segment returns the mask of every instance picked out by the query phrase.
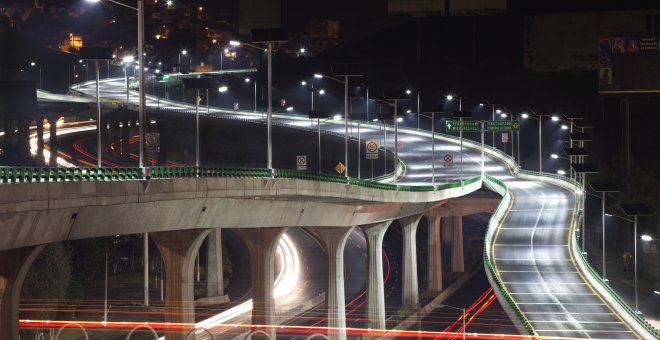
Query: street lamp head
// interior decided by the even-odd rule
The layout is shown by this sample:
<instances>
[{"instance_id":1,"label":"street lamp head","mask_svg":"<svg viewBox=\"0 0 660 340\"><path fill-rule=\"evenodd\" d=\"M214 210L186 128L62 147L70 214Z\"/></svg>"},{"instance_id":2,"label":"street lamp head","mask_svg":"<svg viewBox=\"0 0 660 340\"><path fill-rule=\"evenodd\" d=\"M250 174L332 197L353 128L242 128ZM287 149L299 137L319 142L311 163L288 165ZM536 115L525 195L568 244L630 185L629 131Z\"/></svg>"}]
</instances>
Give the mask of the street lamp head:
<instances>
[{"instance_id":1,"label":"street lamp head","mask_svg":"<svg viewBox=\"0 0 660 340\"><path fill-rule=\"evenodd\" d=\"M530 118L528 117L530 116L526 113L522 113L521 117L524 119Z\"/></svg>"},{"instance_id":2,"label":"street lamp head","mask_svg":"<svg viewBox=\"0 0 660 340\"><path fill-rule=\"evenodd\" d=\"M304 48L300 48L300 53L305 53L306 51L306 49Z\"/></svg>"},{"instance_id":3,"label":"street lamp head","mask_svg":"<svg viewBox=\"0 0 660 340\"><path fill-rule=\"evenodd\" d=\"M187 53L187 49L186 51L185 49L181 51L182 56L183 55L186 55Z\"/></svg>"},{"instance_id":4,"label":"street lamp head","mask_svg":"<svg viewBox=\"0 0 660 340\"><path fill-rule=\"evenodd\" d=\"M342 118L341 114L337 114L335 115L334 115L333 119L336 120L340 120Z\"/></svg>"},{"instance_id":5,"label":"street lamp head","mask_svg":"<svg viewBox=\"0 0 660 340\"><path fill-rule=\"evenodd\" d=\"M496 112L496 113L501 114L502 112L502 110L501 109L497 109Z\"/></svg>"},{"instance_id":6,"label":"street lamp head","mask_svg":"<svg viewBox=\"0 0 660 340\"><path fill-rule=\"evenodd\" d=\"M507 114L505 113L501 113L500 116L502 118L506 118L507 116Z\"/></svg>"},{"instance_id":7,"label":"street lamp head","mask_svg":"<svg viewBox=\"0 0 660 340\"><path fill-rule=\"evenodd\" d=\"M323 78L323 75L321 74L314 74L314 78L321 79Z\"/></svg>"},{"instance_id":8,"label":"street lamp head","mask_svg":"<svg viewBox=\"0 0 660 340\"><path fill-rule=\"evenodd\" d=\"M446 99L450 101L453 100L453 96L452 95L448 95L447 94Z\"/></svg>"},{"instance_id":9,"label":"street lamp head","mask_svg":"<svg viewBox=\"0 0 660 340\"><path fill-rule=\"evenodd\" d=\"M301 85L304 86L307 84L306 81L301 81Z\"/></svg>"},{"instance_id":10,"label":"street lamp head","mask_svg":"<svg viewBox=\"0 0 660 340\"><path fill-rule=\"evenodd\" d=\"M565 175L566 173L565 171L560 169L561 170L557 170L557 174L561 175Z\"/></svg>"},{"instance_id":11,"label":"street lamp head","mask_svg":"<svg viewBox=\"0 0 660 340\"><path fill-rule=\"evenodd\" d=\"M243 80L247 83L248 83L252 80L250 78L246 78Z\"/></svg>"},{"instance_id":12,"label":"street lamp head","mask_svg":"<svg viewBox=\"0 0 660 340\"><path fill-rule=\"evenodd\" d=\"M402 122L403 121L403 117L398 117L397 120L397 122Z\"/></svg>"},{"instance_id":13,"label":"street lamp head","mask_svg":"<svg viewBox=\"0 0 660 340\"><path fill-rule=\"evenodd\" d=\"M319 94L321 95L325 94L325 90L324 89L320 89L322 90L319 90Z\"/></svg>"},{"instance_id":14,"label":"street lamp head","mask_svg":"<svg viewBox=\"0 0 660 340\"><path fill-rule=\"evenodd\" d=\"M406 92L406 94L410 94L413 92L411 90L407 89Z\"/></svg>"},{"instance_id":15,"label":"street lamp head","mask_svg":"<svg viewBox=\"0 0 660 340\"><path fill-rule=\"evenodd\" d=\"M171 0L167 0L166 3L166 4L168 7L173 5L173 1Z\"/></svg>"},{"instance_id":16,"label":"street lamp head","mask_svg":"<svg viewBox=\"0 0 660 340\"><path fill-rule=\"evenodd\" d=\"M375 118L371 121L375 122L378 122L378 118Z\"/></svg>"},{"instance_id":17,"label":"street lamp head","mask_svg":"<svg viewBox=\"0 0 660 340\"><path fill-rule=\"evenodd\" d=\"M479 103L479 106L482 107L485 105L483 103Z\"/></svg>"},{"instance_id":18,"label":"street lamp head","mask_svg":"<svg viewBox=\"0 0 660 340\"><path fill-rule=\"evenodd\" d=\"M552 155L551 153L551 158L556 159L560 158L559 157L558 155L553 153Z\"/></svg>"},{"instance_id":19,"label":"street lamp head","mask_svg":"<svg viewBox=\"0 0 660 340\"><path fill-rule=\"evenodd\" d=\"M561 127L562 130L567 130L568 128L568 126L566 124L562 124Z\"/></svg>"},{"instance_id":20,"label":"street lamp head","mask_svg":"<svg viewBox=\"0 0 660 340\"><path fill-rule=\"evenodd\" d=\"M36 62L32 62L31 61L30 66L35 66L36 64Z\"/></svg>"},{"instance_id":21,"label":"street lamp head","mask_svg":"<svg viewBox=\"0 0 660 340\"><path fill-rule=\"evenodd\" d=\"M559 117L555 115L554 115L551 117L552 121L556 121L555 122L559 120Z\"/></svg>"},{"instance_id":22,"label":"street lamp head","mask_svg":"<svg viewBox=\"0 0 660 340\"><path fill-rule=\"evenodd\" d=\"M408 114L412 112L410 109L407 109L406 112Z\"/></svg>"},{"instance_id":23,"label":"street lamp head","mask_svg":"<svg viewBox=\"0 0 660 340\"><path fill-rule=\"evenodd\" d=\"M224 49L224 52L225 54L229 52L229 49Z\"/></svg>"},{"instance_id":24,"label":"street lamp head","mask_svg":"<svg viewBox=\"0 0 660 340\"><path fill-rule=\"evenodd\" d=\"M222 87L218 87L220 88L218 89L220 93L223 93L228 91L228 87L226 86L220 86Z\"/></svg>"},{"instance_id":25,"label":"street lamp head","mask_svg":"<svg viewBox=\"0 0 660 340\"><path fill-rule=\"evenodd\" d=\"M286 110L288 112L290 112L294 110L294 107L287 107Z\"/></svg>"},{"instance_id":26,"label":"street lamp head","mask_svg":"<svg viewBox=\"0 0 660 340\"><path fill-rule=\"evenodd\" d=\"M130 55L126 56L125 56L122 61L127 64L132 63L134 61L134 57Z\"/></svg>"},{"instance_id":27,"label":"street lamp head","mask_svg":"<svg viewBox=\"0 0 660 340\"><path fill-rule=\"evenodd\" d=\"M641 240L647 242L649 242L653 240L653 238L649 235L641 235Z\"/></svg>"},{"instance_id":28,"label":"street lamp head","mask_svg":"<svg viewBox=\"0 0 660 340\"><path fill-rule=\"evenodd\" d=\"M241 43L239 41L233 40L228 43L232 46L240 46Z\"/></svg>"}]
</instances>

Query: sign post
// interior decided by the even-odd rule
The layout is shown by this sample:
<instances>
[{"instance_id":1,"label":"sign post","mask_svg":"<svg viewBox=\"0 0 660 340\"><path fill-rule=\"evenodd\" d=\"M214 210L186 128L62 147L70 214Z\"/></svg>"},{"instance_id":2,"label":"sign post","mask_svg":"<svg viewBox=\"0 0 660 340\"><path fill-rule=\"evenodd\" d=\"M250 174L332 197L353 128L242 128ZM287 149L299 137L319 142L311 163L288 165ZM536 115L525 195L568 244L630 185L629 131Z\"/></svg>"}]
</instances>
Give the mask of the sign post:
<instances>
[{"instance_id":1,"label":"sign post","mask_svg":"<svg viewBox=\"0 0 660 340\"><path fill-rule=\"evenodd\" d=\"M307 170L307 156L305 155L298 155L296 158L297 171L298 170Z\"/></svg>"},{"instance_id":2,"label":"sign post","mask_svg":"<svg viewBox=\"0 0 660 340\"><path fill-rule=\"evenodd\" d=\"M379 144L377 140L369 140L367 141L366 142L366 159L369 159L374 160L379 158L378 155Z\"/></svg>"}]
</instances>

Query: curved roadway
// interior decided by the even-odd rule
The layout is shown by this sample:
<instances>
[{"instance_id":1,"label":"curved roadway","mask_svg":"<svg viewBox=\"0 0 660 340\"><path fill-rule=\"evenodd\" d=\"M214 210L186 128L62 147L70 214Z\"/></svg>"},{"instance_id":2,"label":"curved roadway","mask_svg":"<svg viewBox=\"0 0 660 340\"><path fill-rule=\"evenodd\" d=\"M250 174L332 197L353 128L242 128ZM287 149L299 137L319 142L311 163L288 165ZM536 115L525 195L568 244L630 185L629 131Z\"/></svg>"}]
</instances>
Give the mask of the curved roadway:
<instances>
[{"instance_id":1,"label":"curved roadway","mask_svg":"<svg viewBox=\"0 0 660 340\"><path fill-rule=\"evenodd\" d=\"M536 334L544 338L562 337L612 339L641 339L603 299L579 272L570 246L571 220L576 211L576 198L574 194L555 185L539 181L525 181L513 176L507 167L494 158L487 156L485 160L485 173L506 182L514 199L497 231L491 251L498 276L517 305L530 322ZM408 184L431 184L431 145L428 133L399 129L399 139L403 145L399 151L399 157L406 165L405 173L400 182ZM440 136L436 138L436 183L456 180L459 176L459 148L455 141ZM463 155L463 179L481 175L480 151L465 147ZM124 82L120 79L112 79L101 83L101 96L119 101L125 100ZM310 124L307 117L274 115L274 122L308 129ZM244 111L210 109L211 115L238 115L248 119L260 119L262 115ZM361 139L382 139L381 131L377 125L361 126ZM322 125L322 130L343 135L343 121L336 122L330 121ZM160 100L160 107L191 110L192 105ZM453 153L455 165L449 168L442 167L442 154ZM89 96L94 96L93 82L77 89ZM393 135L388 127L387 149L391 150L394 144ZM147 106L156 107L155 98L148 96ZM357 138L357 129L353 123L351 135ZM131 98L136 101L138 93L132 92Z\"/></svg>"}]
</instances>

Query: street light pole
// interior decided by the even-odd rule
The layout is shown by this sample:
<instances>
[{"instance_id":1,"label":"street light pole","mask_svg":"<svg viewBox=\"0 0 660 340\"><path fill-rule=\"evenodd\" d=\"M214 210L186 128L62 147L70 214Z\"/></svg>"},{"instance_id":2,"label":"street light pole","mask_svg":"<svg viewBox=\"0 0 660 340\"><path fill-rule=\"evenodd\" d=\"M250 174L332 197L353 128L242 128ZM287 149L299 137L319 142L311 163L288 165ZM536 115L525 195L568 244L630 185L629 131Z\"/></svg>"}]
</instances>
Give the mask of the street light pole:
<instances>
[{"instance_id":1,"label":"street light pole","mask_svg":"<svg viewBox=\"0 0 660 340\"><path fill-rule=\"evenodd\" d=\"M97 167L101 169L102 163L102 153L101 130L101 118L100 99L99 76L99 60L95 60L96 89L96 94L97 116Z\"/></svg>"},{"instance_id":2,"label":"street light pole","mask_svg":"<svg viewBox=\"0 0 660 340\"><path fill-rule=\"evenodd\" d=\"M349 178L348 157L348 122L349 118L348 105L348 75L344 75L344 111L345 139L344 143L345 145L345 155L344 155L346 171L345 172L345 177Z\"/></svg>"},{"instance_id":3,"label":"street light pole","mask_svg":"<svg viewBox=\"0 0 660 340\"><path fill-rule=\"evenodd\" d=\"M272 42L267 42L267 70L268 92L268 98L267 121L267 138L268 142L267 149L267 168L271 170L271 172L273 168L272 163Z\"/></svg>"},{"instance_id":4,"label":"street light pole","mask_svg":"<svg viewBox=\"0 0 660 340\"><path fill-rule=\"evenodd\" d=\"M144 136L145 114L146 102L145 79L145 74L144 70L145 66L144 59L144 0L137 0L138 22L138 52L139 74L139 110L138 114L139 126L139 167L144 168Z\"/></svg>"},{"instance_id":5,"label":"street light pole","mask_svg":"<svg viewBox=\"0 0 660 340\"><path fill-rule=\"evenodd\" d=\"M539 136L539 173L542 173L543 169L542 171L542 115L539 115L539 122L538 126Z\"/></svg>"}]
</instances>

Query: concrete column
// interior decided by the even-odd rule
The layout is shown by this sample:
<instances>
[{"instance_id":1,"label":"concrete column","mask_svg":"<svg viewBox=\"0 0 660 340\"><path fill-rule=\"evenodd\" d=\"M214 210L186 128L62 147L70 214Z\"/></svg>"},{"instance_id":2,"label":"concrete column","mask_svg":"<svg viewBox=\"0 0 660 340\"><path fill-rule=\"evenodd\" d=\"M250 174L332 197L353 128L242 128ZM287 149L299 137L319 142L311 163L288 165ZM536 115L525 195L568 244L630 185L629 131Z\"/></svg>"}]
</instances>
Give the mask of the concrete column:
<instances>
[{"instance_id":1,"label":"concrete column","mask_svg":"<svg viewBox=\"0 0 660 340\"><path fill-rule=\"evenodd\" d=\"M40 245L3 251L0 251L0 339L19 339L18 319L19 313L19 300L22 287L25 278L31 265L45 246Z\"/></svg>"},{"instance_id":2,"label":"concrete column","mask_svg":"<svg viewBox=\"0 0 660 340\"><path fill-rule=\"evenodd\" d=\"M163 261L165 281L165 322L191 324L190 328L167 329L164 336L168 340L184 340L187 333L192 329L195 322L194 283L194 265L196 256L204 239L212 230L191 229L193 230L186 230L158 232L149 234L159 250Z\"/></svg>"},{"instance_id":3,"label":"concrete column","mask_svg":"<svg viewBox=\"0 0 660 340\"><path fill-rule=\"evenodd\" d=\"M49 141L50 153L49 166L53 167L57 166L58 143L57 142L57 117L52 118L47 118L50 125L50 134Z\"/></svg>"},{"instance_id":4,"label":"concrete column","mask_svg":"<svg viewBox=\"0 0 660 340\"><path fill-rule=\"evenodd\" d=\"M264 331L270 335L271 339L276 339L274 324L275 305L273 295L275 266L274 257L277 243L281 234L286 228L252 228L250 229L237 229L241 235L250 253L251 261L251 276L253 308L252 313L252 325L261 325L259 329ZM253 339L262 337L255 335Z\"/></svg>"},{"instance_id":5,"label":"concrete column","mask_svg":"<svg viewBox=\"0 0 660 340\"><path fill-rule=\"evenodd\" d=\"M435 216L429 216L428 231L428 277L427 290L439 292L443 290L443 285L441 247L441 236L440 227L441 217Z\"/></svg>"},{"instance_id":6,"label":"concrete column","mask_svg":"<svg viewBox=\"0 0 660 340\"><path fill-rule=\"evenodd\" d=\"M328 309L327 320L328 318L328 338L331 340L346 340L346 331L344 277L344 250L346 241L355 227L346 228L344 227L317 227L313 228L322 244L327 255L328 279L326 298Z\"/></svg>"},{"instance_id":7,"label":"concrete column","mask_svg":"<svg viewBox=\"0 0 660 340\"><path fill-rule=\"evenodd\" d=\"M462 221L462 215L457 217L451 217L447 220L451 225L452 234L452 238L451 242L452 246L452 271L457 272L464 272L464 251L463 244Z\"/></svg>"},{"instance_id":8,"label":"concrete column","mask_svg":"<svg viewBox=\"0 0 660 340\"><path fill-rule=\"evenodd\" d=\"M422 215L404 217L399 219L402 228L403 238L403 252L402 301L401 310L416 311L419 307L419 295L418 288L417 265L416 233L418 225Z\"/></svg>"},{"instance_id":9,"label":"concrete column","mask_svg":"<svg viewBox=\"0 0 660 340\"><path fill-rule=\"evenodd\" d=\"M368 321L370 328L377 329L385 329L385 308L383 278L382 251L382 244L385 233L392 221L387 221L362 226L367 239L369 270L368 276L367 297Z\"/></svg>"},{"instance_id":10,"label":"concrete column","mask_svg":"<svg viewBox=\"0 0 660 340\"><path fill-rule=\"evenodd\" d=\"M44 117L40 116L38 116L36 120L37 140L37 158L42 160L43 156L43 152L45 145L43 133L44 133L44 126L43 121Z\"/></svg>"},{"instance_id":11,"label":"concrete column","mask_svg":"<svg viewBox=\"0 0 660 340\"><path fill-rule=\"evenodd\" d=\"M208 237L207 258L206 270L207 272L207 297L215 297L224 295L223 261L222 252L222 244L221 229L219 228L211 232Z\"/></svg>"}]
</instances>

